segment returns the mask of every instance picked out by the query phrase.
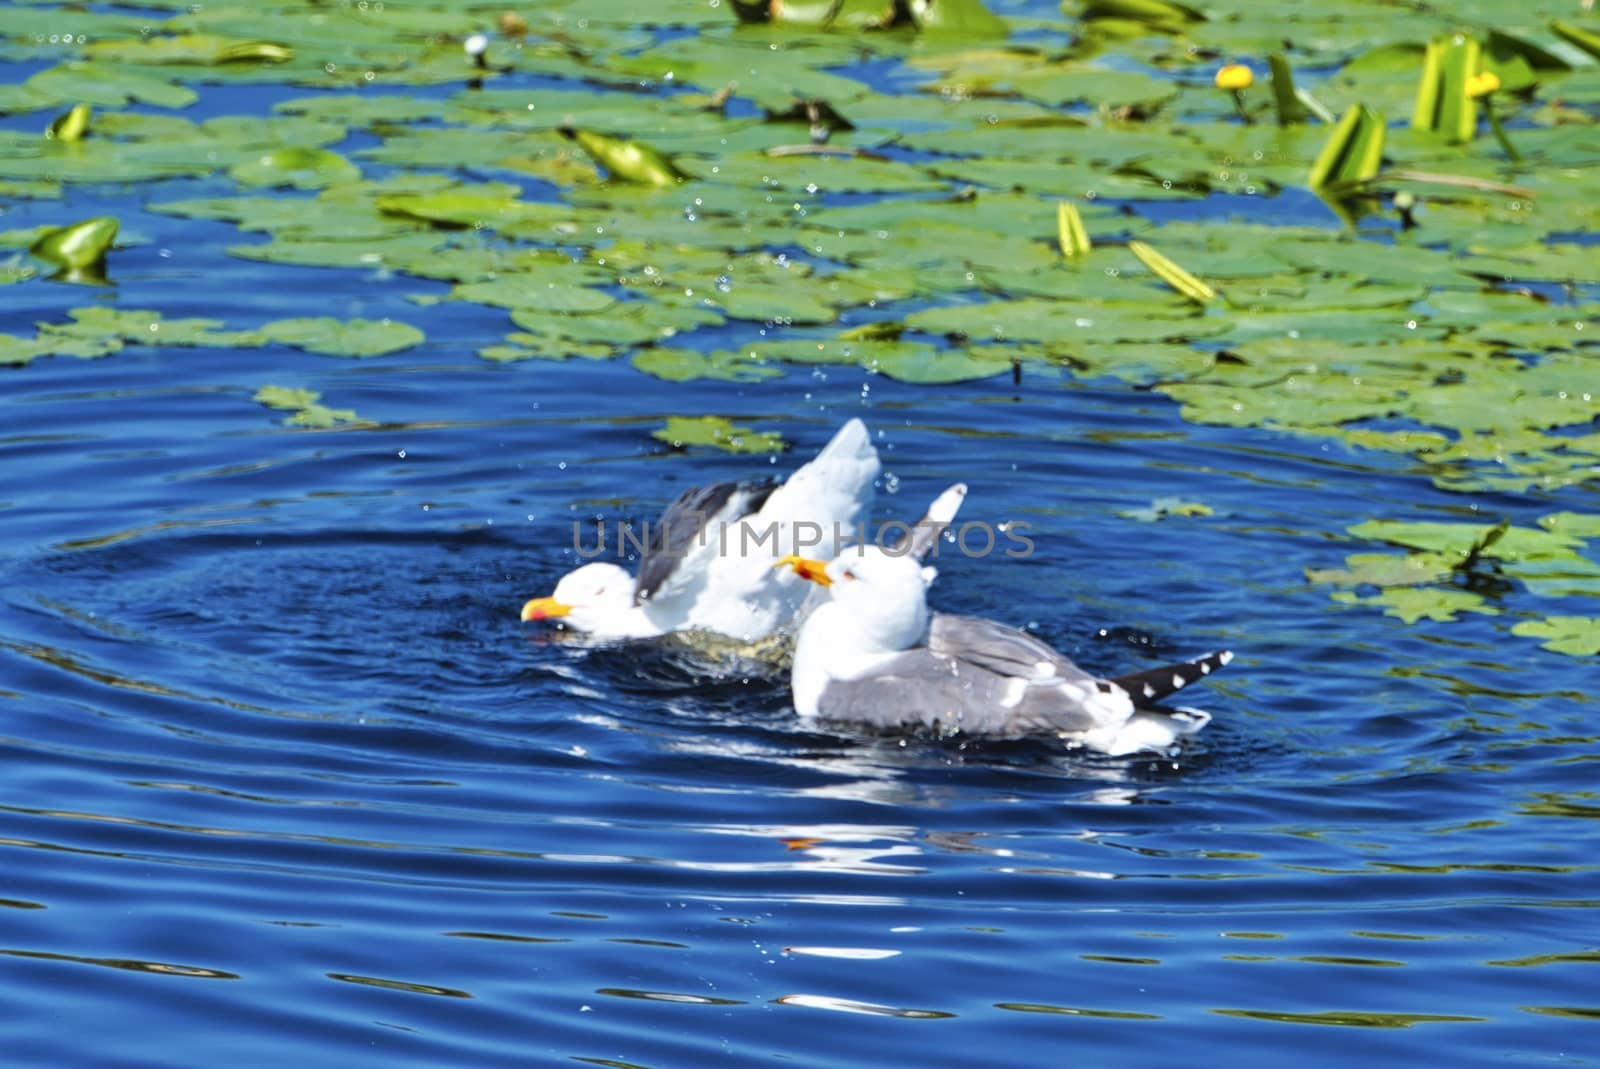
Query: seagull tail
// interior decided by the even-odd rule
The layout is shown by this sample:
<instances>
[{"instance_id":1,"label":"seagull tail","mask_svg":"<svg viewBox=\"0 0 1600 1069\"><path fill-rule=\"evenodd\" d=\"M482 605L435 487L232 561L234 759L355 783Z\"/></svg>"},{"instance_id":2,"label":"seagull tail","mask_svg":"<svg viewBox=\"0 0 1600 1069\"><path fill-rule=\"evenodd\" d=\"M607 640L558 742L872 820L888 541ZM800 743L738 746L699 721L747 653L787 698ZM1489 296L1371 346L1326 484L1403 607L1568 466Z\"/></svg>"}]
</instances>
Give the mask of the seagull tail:
<instances>
[{"instance_id":1,"label":"seagull tail","mask_svg":"<svg viewBox=\"0 0 1600 1069\"><path fill-rule=\"evenodd\" d=\"M903 555L908 554L919 560L924 559L954 518L963 504L967 489L965 483L957 483L946 489L929 507L927 512L896 546L896 552Z\"/></svg>"},{"instance_id":2,"label":"seagull tail","mask_svg":"<svg viewBox=\"0 0 1600 1069\"><path fill-rule=\"evenodd\" d=\"M1127 692L1137 707L1144 707L1161 701L1177 691L1210 675L1230 663L1233 658L1232 651L1224 650L1214 652L1186 661L1116 677L1109 680Z\"/></svg>"}]
</instances>

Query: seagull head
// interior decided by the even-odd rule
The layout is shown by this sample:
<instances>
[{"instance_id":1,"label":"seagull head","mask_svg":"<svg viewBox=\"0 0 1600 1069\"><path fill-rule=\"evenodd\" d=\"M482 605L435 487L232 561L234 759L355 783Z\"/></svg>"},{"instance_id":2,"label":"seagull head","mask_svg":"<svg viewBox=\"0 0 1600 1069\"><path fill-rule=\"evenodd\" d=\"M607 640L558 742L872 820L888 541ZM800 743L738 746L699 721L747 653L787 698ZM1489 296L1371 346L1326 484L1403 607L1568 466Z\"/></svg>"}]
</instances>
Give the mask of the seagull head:
<instances>
[{"instance_id":1,"label":"seagull head","mask_svg":"<svg viewBox=\"0 0 1600 1069\"><path fill-rule=\"evenodd\" d=\"M618 565L606 562L592 562L569 573L560 580L550 596L534 598L525 603L521 611L521 621L559 619L569 626L585 631L607 631L607 622L627 613L633 608L635 585L634 577Z\"/></svg>"},{"instance_id":2,"label":"seagull head","mask_svg":"<svg viewBox=\"0 0 1600 1069\"><path fill-rule=\"evenodd\" d=\"M837 607L830 623L825 616L821 626L842 627L852 632L854 643L864 652L883 652L903 650L917 645L926 635L928 623L924 569L915 557L870 545L851 548L829 563L796 557L784 557L778 564L792 567L798 575L828 588L831 603ZM815 613L807 626L818 619Z\"/></svg>"}]
</instances>

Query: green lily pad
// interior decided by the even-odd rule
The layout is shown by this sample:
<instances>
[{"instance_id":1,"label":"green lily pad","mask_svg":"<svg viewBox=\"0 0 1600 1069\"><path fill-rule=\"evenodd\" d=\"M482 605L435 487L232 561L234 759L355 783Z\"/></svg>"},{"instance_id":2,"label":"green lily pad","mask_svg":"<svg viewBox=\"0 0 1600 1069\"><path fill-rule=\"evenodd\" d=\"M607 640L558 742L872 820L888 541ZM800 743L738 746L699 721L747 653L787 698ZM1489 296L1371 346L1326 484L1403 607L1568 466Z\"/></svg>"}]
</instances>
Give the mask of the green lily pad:
<instances>
[{"instance_id":1,"label":"green lily pad","mask_svg":"<svg viewBox=\"0 0 1600 1069\"><path fill-rule=\"evenodd\" d=\"M262 153L255 158L235 165L229 171L230 176L243 185L261 187L283 187L301 189L319 189L339 183L354 181L360 177L359 169L342 156L327 149L289 146Z\"/></svg>"},{"instance_id":2,"label":"green lily pad","mask_svg":"<svg viewBox=\"0 0 1600 1069\"><path fill-rule=\"evenodd\" d=\"M1540 620L1521 621L1512 627L1512 632L1520 636L1540 638L1542 647L1553 651L1576 656L1592 656L1600 653L1600 617L1572 616L1553 616Z\"/></svg>"},{"instance_id":3,"label":"green lily pad","mask_svg":"<svg viewBox=\"0 0 1600 1069\"><path fill-rule=\"evenodd\" d=\"M1497 614L1500 610L1488 604L1482 596L1472 592L1450 588L1426 587L1394 587L1371 596L1360 596L1348 591L1339 591L1332 594L1332 599L1341 603L1382 607L1385 615L1396 617L1406 624L1413 624L1422 619L1444 622L1454 621L1459 613L1470 612L1491 615Z\"/></svg>"},{"instance_id":4,"label":"green lily pad","mask_svg":"<svg viewBox=\"0 0 1600 1069\"><path fill-rule=\"evenodd\" d=\"M327 317L307 317L278 320L262 325L260 332L269 340L323 355L363 358L388 354L413 347L425 340L424 332L406 324L387 320L358 319L343 321Z\"/></svg>"},{"instance_id":5,"label":"green lily pad","mask_svg":"<svg viewBox=\"0 0 1600 1069\"><path fill-rule=\"evenodd\" d=\"M1170 518L1194 518L1214 515L1214 510L1209 506L1201 502L1189 501L1176 497L1166 497L1153 500L1150 506L1141 508L1117 511L1119 516L1144 522L1155 522Z\"/></svg>"},{"instance_id":6,"label":"green lily pad","mask_svg":"<svg viewBox=\"0 0 1600 1069\"><path fill-rule=\"evenodd\" d=\"M782 372L780 368L740 358L739 354L727 350L708 353L696 350L677 348L651 348L639 352L633 359L633 365L640 371L668 382L681 382L699 380L710 380L748 382L780 377Z\"/></svg>"},{"instance_id":7,"label":"green lily pad","mask_svg":"<svg viewBox=\"0 0 1600 1069\"><path fill-rule=\"evenodd\" d=\"M1346 569L1305 569L1308 582L1346 586L1375 586L1383 588L1426 585L1442 581L1452 575L1462 557L1443 553L1420 552L1404 554L1382 553L1353 554L1346 557Z\"/></svg>"},{"instance_id":8,"label":"green lily pad","mask_svg":"<svg viewBox=\"0 0 1600 1069\"><path fill-rule=\"evenodd\" d=\"M1585 539L1600 538L1600 515L1562 511L1542 516L1538 521L1540 526L1558 535Z\"/></svg>"},{"instance_id":9,"label":"green lily pad","mask_svg":"<svg viewBox=\"0 0 1600 1069\"><path fill-rule=\"evenodd\" d=\"M1491 525L1485 524L1373 520L1348 528L1353 537L1387 542L1421 550L1464 556ZM1485 551L1484 555L1508 561L1569 559L1577 556L1574 548L1582 544L1580 539L1554 531L1512 526Z\"/></svg>"},{"instance_id":10,"label":"green lily pad","mask_svg":"<svg viewBox=\"0 0 1600 1069\"><path fill-rule=\"evenodd\" d=\"M757 432L750 428L735 424L723 417L703 416L699 417L670 417L665 427L652 432L652 437L669 445L675 449L703 446L734 453L779 453L786 447L780 436L771 432Z\"/></svg>"},{"instance_id":11,"label":"green lily pad","mask_svg":"<svg viewBox=\"0 0 1600 1069\"><path fill-rule=\"evenodd\" d=\"M309 429L326 429L342 425L367 423L352 410L330 408L319 403L320 393L305 389L266 385L256 391L252 399L257 403L273 409L289 411L290 415L283 421L285 425Z\"/></svg>"}]
</instances>

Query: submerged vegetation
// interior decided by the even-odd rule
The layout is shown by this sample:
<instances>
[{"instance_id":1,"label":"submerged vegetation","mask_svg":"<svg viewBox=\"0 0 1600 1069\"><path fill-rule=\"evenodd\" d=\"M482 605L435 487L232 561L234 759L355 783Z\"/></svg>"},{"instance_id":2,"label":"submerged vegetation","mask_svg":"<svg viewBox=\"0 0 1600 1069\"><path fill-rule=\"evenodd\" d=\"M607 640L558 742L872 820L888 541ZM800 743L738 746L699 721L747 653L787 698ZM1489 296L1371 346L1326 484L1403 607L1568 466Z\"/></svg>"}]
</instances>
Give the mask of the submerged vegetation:
<instances>
[{"instance_id":1,"label":"submerged vegetation","mask_svg":"<svg viewBox=\"0 0 1600 1069\"><path fill-rule=\"evenodd\" d=\"M1596 351L1600 26L1574 3L1467 0L1439 10L1388 5L1090 0L1044 14L993 13L976 0L668 0L649 7L599 0L526 6L437 2L147 2L134 10L39 3L8 8L0 57L39 68L0 92L0 113L30 118L0 131L0 197L69 203L78 184L136 188L155 212L236 225L240 260L367 270L448 283L446 299L505 309L507 331L478 352L490 362L620 358L661 381L779 379L788 365L846 364L929 386L992 377L1109 377L1168 395L1193 422L1267 428L1410 457L1420 476L1460 494L1554 492L1600 479L1600 355ZM1365 524L1350 535L1407 547L1312 574L1338 597L1412 619L1497 610L1484 578L1519 584L1529 606L1584 609L1510 627L1567 654L1600 652L1600 518L1555 512L1547 531L1468 524L1447 532ZM136 344L230 347L281 344L335 356L376 357L425 342L409 324L308 318L243 325L100 305L0 341L0 365L51 356L104 357ZM0 232L0 285L116 284L118 220L63 212L53 227ZM771 451L778 437L709 417L674 421L656 436L673 445ZM303 87L265 114L184 115L216 87L241 84ZM256 398L304 428L362 423L296 387L265 387ZM169 196L162 181L206 177L228 188L204 200ZM744 342L704 344L696 331L744 323Z\"/></svg>"}]
</instances>

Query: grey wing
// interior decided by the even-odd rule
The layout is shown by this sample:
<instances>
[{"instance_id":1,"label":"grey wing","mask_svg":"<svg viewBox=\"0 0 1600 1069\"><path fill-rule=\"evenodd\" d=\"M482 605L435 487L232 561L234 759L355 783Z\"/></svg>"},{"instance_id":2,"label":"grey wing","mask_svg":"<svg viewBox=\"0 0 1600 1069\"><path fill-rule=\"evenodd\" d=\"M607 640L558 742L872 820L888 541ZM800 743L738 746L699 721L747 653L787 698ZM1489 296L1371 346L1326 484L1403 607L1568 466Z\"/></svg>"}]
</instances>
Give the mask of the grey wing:
<instances>
[{"instance_id":1,"label":"grey wing","mask_svg":"<svg viewBox=\"0 0 1600 1069\"><path fill-rule=\"evenodd\" d=\"M921 648L901 654L867 676L858 679L830 681L819 698L818 711L823 719L862 723L883 729L920 726L988 733L1004 730L999 718L991 714L1000 710L1005 680L993 673L974 668L963 671L959 663Z\"/></svg>"},{"instance_id":2,"label":"grey wing","mask_svg":"<svg viewBox=\"0 0 1600 1069\"><path fill-rule=\"evenodd\" d=\"M934 615L930 627L928 647L933 652L979 666L1002 675L1027 679L1059 678L1076 682L1096 679L1053 648L1023 631L985 618L938 613Z\"/></svg>"},{"instance_id":3,"label":"grey wing","mask_svg":"<svg viewBox=\"0 0 1600 1069\"><path fill-rule=\"evenodd\" d=\"M735 522L758 511L779 485L774 480L720 482L687 490L667 507L651 532L639 566L635 602L640 603L669 592L688 578L678 574L686 560L698 552L717 545L716 524Z\"/></svg>"},{"instance_id":4,"label":"grey wing","mask_svg":"<svg viewBox=\"0 0 1600 1069\"><path fill-rule=\"evenodd\" d=\"M1045 731L1078 732L1092 730L1111 718L1124 716L1125 696L1101 688L1110 686L1086 677L1084 683L1053 677L1039 681L998 672L979 663L920 648L899 655L860 679L830 681L819 698L818 711L823 719L852 721L880 728L923 726L950 732L1003 736Z\"/></svg>"}]
</instances>

